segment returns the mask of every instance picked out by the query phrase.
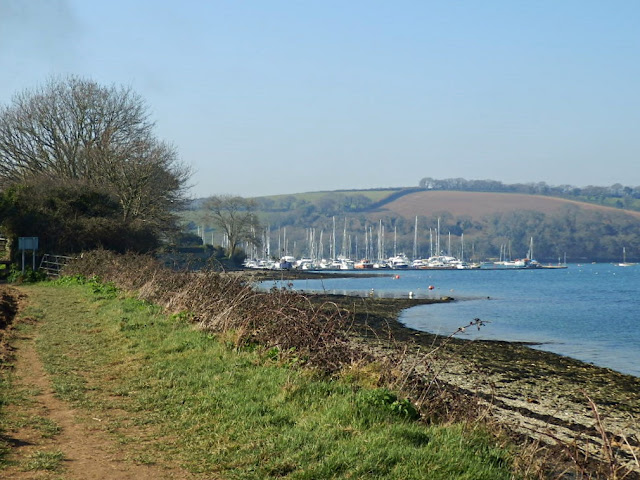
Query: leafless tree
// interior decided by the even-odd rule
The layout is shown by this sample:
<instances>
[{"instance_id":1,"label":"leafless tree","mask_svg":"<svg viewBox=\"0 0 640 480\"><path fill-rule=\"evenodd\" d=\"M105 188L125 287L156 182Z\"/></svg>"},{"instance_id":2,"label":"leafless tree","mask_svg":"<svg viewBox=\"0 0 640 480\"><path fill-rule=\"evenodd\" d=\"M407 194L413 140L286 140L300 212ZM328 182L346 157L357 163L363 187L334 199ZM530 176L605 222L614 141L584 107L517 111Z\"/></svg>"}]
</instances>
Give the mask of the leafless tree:
<instances>
[{"instance_id":1,"label":"leafless tree","mask_svg":"<svg viewBox=\"0 0 640 480\"><path fill-rule=\"evenodd\" d=\"M245 241L255 245L259 245L259 240L256 234L261 231L255 211L258 204L253 200L237 196L224 195L226 196L214 196L209 198L204 204L205 216L205 220L209 221L222 230L228 240L228 247L227 251L229 259L233 257L239 245Z\"/></svg>"},{"instance_id":2,"label":"leafless tree","mask_svg":"<svg viewBox=\"0 0 640 480\"><path fill-rule=\"evenodd\" d=\"M10 106L0 107L0 189L36 177L50 177L63 183L65 179L86 181L90 185L102 188L116 198L121 206L124 220L141 220L161 225L167 221L168 213L184 200L190 173L189 168L179 162L176 150L171 146L155 138L145 102L129 88L112 86L104 87L92 81L74 77L52 79L41 88L16 94Z\"/></svg>"}]
</instances>

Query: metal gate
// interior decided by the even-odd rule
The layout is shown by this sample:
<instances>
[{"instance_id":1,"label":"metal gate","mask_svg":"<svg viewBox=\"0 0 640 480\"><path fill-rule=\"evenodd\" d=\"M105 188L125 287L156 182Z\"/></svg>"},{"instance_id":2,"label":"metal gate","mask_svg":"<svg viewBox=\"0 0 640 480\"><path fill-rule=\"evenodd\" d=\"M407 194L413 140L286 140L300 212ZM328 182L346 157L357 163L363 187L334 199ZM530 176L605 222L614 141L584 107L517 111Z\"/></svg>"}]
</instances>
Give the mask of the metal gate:
<instances>
[{"instance_id":1,"label":"metal gate","mask_svg":"<svg viewBox=\"0 0 640 480\"><path fill-rule=\"evenodd\" d=\"M40 265L40 270L45 271L47 276L58 277L60 276L60 272L62 269L73 257L65 256L61 255L45 254L42 258Z\"/></svg>"}]
</instances>

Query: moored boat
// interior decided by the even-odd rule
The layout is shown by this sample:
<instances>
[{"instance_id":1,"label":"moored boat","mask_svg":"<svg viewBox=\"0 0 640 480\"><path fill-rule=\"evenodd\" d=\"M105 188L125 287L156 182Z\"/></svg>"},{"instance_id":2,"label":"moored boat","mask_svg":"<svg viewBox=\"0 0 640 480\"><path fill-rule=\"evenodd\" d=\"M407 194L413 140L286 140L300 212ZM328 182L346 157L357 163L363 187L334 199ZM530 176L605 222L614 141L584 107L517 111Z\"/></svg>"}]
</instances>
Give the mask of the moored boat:
<instances>
[{"instance_id":1,"label":"moored boat","mask_svg":"<svg viewBox=\"0 0 640 480\"><path fill-rule=\"evenodd\" d=\"M635 263L631 263L626 261L626 247L623 247L623 258L622 262L618 263L617 265L621 267L627 267L636 265Z\"/></svg>"},{"instance_id":2,"label":"moored boat","mask_svg":"<svg viewBox=\"0 0 640 480\"><path fill-rule=\"evenodd\" d=\"M388 263L390 268L395 269L405 269L409 268L409 260L404 254L400 254L395 256L388 259Z\"/></svg>"},{"instance_id":3,"label":"moored boat","mask_svg":"<svg viewBox=\"0 0 640 480\"><path fill-rule=\"evenodd\" d=\"M367 259L363 259L355 263L354 266L355 269L373 269L374 267L374 263Z\"/></svg>"}]
</instances>

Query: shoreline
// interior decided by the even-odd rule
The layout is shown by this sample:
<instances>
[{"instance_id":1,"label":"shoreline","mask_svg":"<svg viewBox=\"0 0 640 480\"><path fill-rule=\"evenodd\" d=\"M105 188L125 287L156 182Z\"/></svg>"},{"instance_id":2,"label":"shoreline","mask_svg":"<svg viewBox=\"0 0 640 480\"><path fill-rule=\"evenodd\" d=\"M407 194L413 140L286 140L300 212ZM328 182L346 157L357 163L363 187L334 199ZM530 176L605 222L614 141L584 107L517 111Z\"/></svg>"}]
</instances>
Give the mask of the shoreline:
<instances>
[{"instance_id":1,"label":"shoreline","mask_svg":"<svg viewBox=\"0 0 640 480\"><path fill-rule=\"evenodd\" d=\"M413 306L436 303L447 303L451 301L460 302L483 299L486 297L462 297L456 296L455 299L447 295L419 296L411 297L390 295L381 297L377 291L375 298L365 294L338 293L299 290L303 294L309 296L323 296L327 298L344 298L378 300L394 303L397 307L393 309L393 315L387 314L387 320L393 320L395 329L399 331L404 330L426 335L430 338L435 337L442 337L442 335L423 331L405 325L398 320L401 312ZM271 271L267 270L245 270L238 272L249 278L250 282L279 281L313 279L342 278L361 278L383 276L393 276L394 273L383 274L379 273L374 274L341 272L337 271L325 272L311 272L292 270ZM530 347L547 344L551 342L487 339L455 339L464 342L517 345ZM566 358L583 365L635 378L640 381L640 376L619 372L611 368L599 366L589 362L568 357L560 353L556 353L544 350L537 350L538 352L555 357Z\"/></svg>"},{"instance_id":2,"label":"shoreline","mask_svg":"<svg viewBox=\"0 0 640 480\"><path fill-rule=\"evenodd\" d=\"M249 272L248 277L260 284L258 288L265 289L273 287L292 288L305 295L322 294L344 295L359 298L370 297L394 299L436 299L446 295L455 295L457 307L441 307L435 310L435 317L430 320L431 314L425 313L429 310L418 309L425 315L408 313L399 316L407 322L406 328L422 331L445 336L457 329L460 318L470 319L478 316L487 320L488 329L482 328L480 332L469 330L459 337L471 341L506 342L511 344L524 345L561 356L569 356L585 364L597 366L640 378L640 373L634 360L637 355L631 342L621 344L619 349L597 347L593 350L588 334L584 334L584 342L581 336L574 338L563 329L564 336L558 336L549 324L542 323L547 326L547 330L541 330L515 322L515 330L503 321L492 325L492 320L497 308L499 313L504 315L504 298L492 297L470 293L455 292L446 288L427 291L425 282L420 289L410 277L410 286L403 290L390 283L389 279L393 274L374 275L358 273L313 273L293 271L281 271L273 273L263 272L257 275L253 272ZM373 277L386 277L384 288L378 284L379 290L367 290L368 281L364 280L350 288L352 278L368 278ZM503 301L500 305L494 307L482 301L496 299ZM464 303L468 301L481 301L476 305ZM342 279L336 283L327 281L326 279ZM622 348L626 348L629 355L624 355ZM305 279L317 280L306 284ZM391 290L385 290L387 284ZM370 286L377 286L373 282Z\"/></svg>"},{"instance_id":3,"label":"shoreline","mask_svg":"<svg viewBox=\"0 0 640 480\"><path fill-rule=\"evenodd\" d=\"M354 297L326 294L306 294L317 302L330 301L353 313L354 342L375 356L386 357L401 349L406 365L427 377L437 375L437 381L455 391L475 397L490 411L491 417L515 433L551 445L561 442L567 445L584 445L591 455L597 457L602 454L602 435L591 407L590 400L597 406L603 428L609 438L621 445L628 442L636 457L640 456L640 441L637 428L640 418L640 378L542 350L535 349L526 343L489 340L466 340L418 331L404 325L398 319L401 311L416 305L449 302L455 299L405 299ZM640 473L627 449L621 448L618 453L621 459Z\"/></svg>"}]
</instances>

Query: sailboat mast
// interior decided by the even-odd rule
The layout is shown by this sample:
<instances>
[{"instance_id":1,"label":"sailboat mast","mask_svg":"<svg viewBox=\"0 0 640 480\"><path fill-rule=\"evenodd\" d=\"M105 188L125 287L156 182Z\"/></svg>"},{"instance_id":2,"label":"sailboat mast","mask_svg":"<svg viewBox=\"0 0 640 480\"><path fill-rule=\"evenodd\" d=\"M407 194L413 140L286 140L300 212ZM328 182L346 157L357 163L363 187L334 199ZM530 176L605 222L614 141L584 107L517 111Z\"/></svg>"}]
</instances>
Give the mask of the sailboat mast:
<instances>
[{"instance_id":1,"label":"sailboat mast","mask_svg":"<svg viewBox=\"0 0 640 480\"><path fill-rule=\"evenodd\" d=\"M417 238L418 222L418 218L416 215L415 219L414 232L414 236L413 255L413 259L416 260L418 255L417 254Z\"/></svg>"},{"instance_id":2,"label":"sailboat mast","mask_svg":"<svg viewBox=\"0 0 640 480\"><path fill-rule=\"evenodd\" d=\"M342 252L342 256L346 258L348 256L347 247L348 247L347 242L347 232L346 234L347 226L347 219L345 216L345 221L343 233Z\"/></svg>"},{"instance_id":3,"label":"sailboat mast","mask_svg":"<svg viewBox=\"0 0 640 480\"><path fill-rule=\"evenodd\" d=\"M394 256L397 256L397 225L394 225Z\"/></svg>"},{"instance_id":4,"label":"sailboat mast","mask_svg":"<svg viewBox=\"0 0 640 480\"><path fill-rule=\"evenodd\" d=\"M336 252L336 245L335 220L335 216L333 216L333 225L332 244L332 258L336 258L337 257Z\"/></svg>"},{"instance_id":5,"label":"sailboat mast","mask_svg":"<svg viewBox=\"0 0 640 480\"><path fill-rule=\"evenodd\" d=\"M433 236L432 229L431 226L429 230L430 248L430 257L433 257Z\"/></svg>"}]
</instances>

